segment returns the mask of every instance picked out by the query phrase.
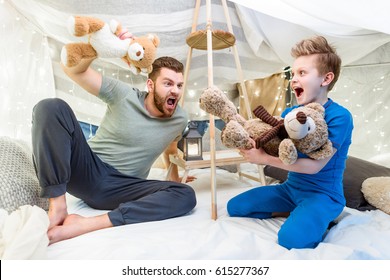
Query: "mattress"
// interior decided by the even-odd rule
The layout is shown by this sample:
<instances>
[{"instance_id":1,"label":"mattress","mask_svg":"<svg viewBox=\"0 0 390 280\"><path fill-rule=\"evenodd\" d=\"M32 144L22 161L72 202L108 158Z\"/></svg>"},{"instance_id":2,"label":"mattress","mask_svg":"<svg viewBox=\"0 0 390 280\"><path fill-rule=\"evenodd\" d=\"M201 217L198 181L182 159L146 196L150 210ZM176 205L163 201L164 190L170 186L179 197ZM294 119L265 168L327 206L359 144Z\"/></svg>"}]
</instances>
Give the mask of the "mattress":
<instances>
[{"instance_id":1,"label":"mattress","mask_svg":"<svg viewBox=\"0 0 390 280\"><path fill-rule=\"evenodd\" d=\"M229 217L226 210L226 203L232 197L257 185L257 182L246 179L239 180L237 174L218 169L216 174L217 186L217 205L218 217L215 221L211 217L210 168L191 170L191 174L198 178L190 184L196 192L198 203L194 210L184 216L167 220L120 226L96 231L50 245L47 249L48 258L54 260L206 260L343 260L360 260L364 259L377 260L390 259L390 216L379 210L367 211L362 212L346 207L337 220L337 224L328 231L323 241L314 249L296 249L288 250L278 245L277 240L277 233L285 218L276 218L264 220L249 218L239 218ZM105 211L92 209L79 199L67 194L68 212L87 216L93 216L107 212ZM155 179L164 179L166 170L153 168L149 177Z\"/></svg>"}]
</instances>

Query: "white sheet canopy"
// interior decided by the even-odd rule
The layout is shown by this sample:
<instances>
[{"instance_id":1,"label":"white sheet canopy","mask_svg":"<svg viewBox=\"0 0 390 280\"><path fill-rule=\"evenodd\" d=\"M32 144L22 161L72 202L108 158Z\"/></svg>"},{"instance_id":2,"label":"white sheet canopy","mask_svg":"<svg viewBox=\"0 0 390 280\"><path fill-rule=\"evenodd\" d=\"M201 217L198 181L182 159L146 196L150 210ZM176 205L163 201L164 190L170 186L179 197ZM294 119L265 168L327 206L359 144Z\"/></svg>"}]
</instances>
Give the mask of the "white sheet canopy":
<instances>
[{"instance_id":1,"label":"white sheet canopy","mask_svg":"<svg viewBox=\"0 0 390 280\"><path fill-rule=\"evenodd\" d=\"M264 1L230 0L228 6L245 79L258 79L280 72L292 63L290 49L298 41L316 34L325 36L337 49L343 61L342 74L330 97L348 108L354 114L355 130L350 154L366 159L390 153L388 142L390 111L390 26L387 13L390 9L390 2L386 0L325 1L305 0L292 1L282 0ZM63 73L59 66L59 53L63 44L81 39L70 35L65 27L66 19L71 15L81 14L95 16L107 21L115 18L136 35L155 33L160 37L161 43L158 49L158 56L168 55L173 56L185 63L188 50L185 40L191 29L195 1L166 0L162 1L150 0L137 1L133 0L112 1L108 0L81 1L75 0L61 1L57 0L2 0L0 4L0 32L2 40L0 52L0 109L0 134L30 140L31 111L34 104L42 98L57 96L67 100L81 120L98 124L104 111L104 105L71 82ZM214 51L214 83L224 90L231 90L238 81L238 76L231 50ZM185 102L187 107L197 106L198 95L190 90L203 90L207 85L206 69L207 65L206 52L194 50ZM103 73L142 87L146 77L132 75L119 60L99 60L93 65ZM212 0L213 29L226 29L225 17L219 0ZM198 23L199 29L204 28L206 23L205 4L202 0Z\"/></svg>"}]
</instances>

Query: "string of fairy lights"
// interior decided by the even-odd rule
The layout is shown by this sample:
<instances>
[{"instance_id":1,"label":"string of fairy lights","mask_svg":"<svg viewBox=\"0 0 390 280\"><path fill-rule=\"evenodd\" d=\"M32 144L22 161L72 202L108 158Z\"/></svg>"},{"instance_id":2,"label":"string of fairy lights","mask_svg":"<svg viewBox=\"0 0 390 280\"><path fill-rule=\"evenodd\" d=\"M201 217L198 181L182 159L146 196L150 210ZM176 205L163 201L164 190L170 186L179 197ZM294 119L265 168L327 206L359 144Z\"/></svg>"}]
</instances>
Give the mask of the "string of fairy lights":
<instances>
[{"instance_id":1,"label":"string of fairy lights","mask_svg":"<svg viewBox=\"0 0 390 280\"><path fill-rule=\"evenodd\" d=\"M390 64L378 65L370 65L354 67L346 67L342 69L342 72L334 90L330 93L330 97L345 107L349 109L353 116L354 122L353 144L350 150L358 156L364 155L367 158L390 153L389 139L390 105Z\"/></svg>"}]
</instances>

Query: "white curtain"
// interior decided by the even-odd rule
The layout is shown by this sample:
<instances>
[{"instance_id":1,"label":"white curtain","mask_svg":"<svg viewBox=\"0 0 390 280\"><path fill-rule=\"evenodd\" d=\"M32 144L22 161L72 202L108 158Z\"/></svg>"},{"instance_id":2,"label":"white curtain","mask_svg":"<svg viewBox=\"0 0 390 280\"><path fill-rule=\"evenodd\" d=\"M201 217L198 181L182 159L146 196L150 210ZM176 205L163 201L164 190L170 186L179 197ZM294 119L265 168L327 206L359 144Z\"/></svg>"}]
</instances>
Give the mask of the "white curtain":
<instances>
[{"instance_id":1,"label":"white curtain","mask_svg":"<svg viewBox=\"0 0 390 280\"><path fill-rule=\"evenodd\" d=\"M0 36L1 40L0 57L0 136L8 136L25 140L29 143L31 142L31 116L33 106L42 98L55 96L55 88L54 79L52 71L52 63L47 38L42 31L38 29L6 2L1 2L0 7Z\"/></svg>"},{"instance_id":2,"label":"white curtain","mask_svg":"<svg viewBox=\"0 0 390 280\"><path fill-rule=\"evenodd\" d=\"M271 51L285 64L289 64L293 61L290 52L291 46L301 40L316 35L323 35L336 47L343 60L343 65L350 65L374 51L378 48L390 42L390 27L387 13L390 9L390 2L386 0L358 0L353 2L353 8L350 1L329 0L325 3L318 1L303 0L293 1L282 0L268 1L234 0L230 1L237 3L238 14L246 36L254 53L258 56L266 58Z\"/></svg>"},{"instance_id":3,"label":"white curtain","mask_svg":"<svg viewBox=\"0 0 390 280\"><path fill-rule=\"evenodd\" d=\"M350 1L330 0L326 2L304 0L292 1L282 0L264 1L242 0L229 0L228 6L245 79L263 78L279 72L285 67L291 65L290 49L297 41L316 34L324 35L337 49L343 60L343 68L339 81L329 96L348 108L354 115L355 129L350 154L367 159L390 154L389 139L390 133L390 27L387 13L390 9L390 2L386 0L355 0L352 7ZM104 104L78 87L65 76L59 65L59 52L64 43L87 39L72 37L66 29L65 22L70 15L79 14L95 16L107 21L115 17L134 34L155 33L162 39L157 56L171 55L185 63L188 50L185 39L191 30L195 1L159 0L131 0L113 1L101 0L89 1L67 0L0 0L0 29L1 39L0 62L0 134L30 140L31 115L32 107L39 99L56 96L66 99L71 105L80 120L97 124L104 112ZM193 90L199 92L207 86L207 61L205 52L194 50L189 79L189 93L184 104L191 113L196 114L196 106L199 96ZM238 81L237 70L231 50L214 51L214 82L224 90L232 90L232 86ZM133 75L115 61L98 60L93 65L103 73L142 87L146 77ZM226 22L220 1L212 0L213 28L226 29ZM204 28L206 22L204 1L202 1L198 22L198 29Z\"/></svg>"}]
</instances>

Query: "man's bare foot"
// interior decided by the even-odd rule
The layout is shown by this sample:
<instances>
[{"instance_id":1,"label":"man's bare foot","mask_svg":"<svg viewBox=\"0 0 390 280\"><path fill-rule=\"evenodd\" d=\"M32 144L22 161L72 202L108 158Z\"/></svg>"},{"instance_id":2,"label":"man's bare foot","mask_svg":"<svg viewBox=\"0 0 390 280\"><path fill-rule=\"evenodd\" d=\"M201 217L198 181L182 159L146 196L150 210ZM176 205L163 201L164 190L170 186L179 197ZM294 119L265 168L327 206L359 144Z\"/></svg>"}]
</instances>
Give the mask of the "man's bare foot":
<instances>
[{"instance_id":1,"label":"man's bare foot","mask_svg":"<svg viewBox=\"0 0 390 280\"><path fill-rule=\"evenodd\" d=\"M63 240L64 240L76 237L86 233L101 229L107 228L113 226L107 214L102 215L93 217L83 217L79 215L75 214L71 214L66 217L62 225L56 226L48 230L49 245Z\"/></svg>"},{"instance_id":2,"label":"man's bare foot","mask_svg":"<svg viewBox=\"0 0 390 280\"><path fill-rule=\"evenodd\" d=\"M63 195L58 197L52 198L49 199L49 209L48 214L50 223L49 226L49 230L54 227L62 224L67 216L68 216L67 208L65 195Z\"/></svg>"}]
</instances>

